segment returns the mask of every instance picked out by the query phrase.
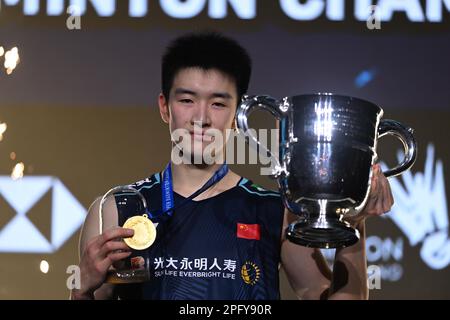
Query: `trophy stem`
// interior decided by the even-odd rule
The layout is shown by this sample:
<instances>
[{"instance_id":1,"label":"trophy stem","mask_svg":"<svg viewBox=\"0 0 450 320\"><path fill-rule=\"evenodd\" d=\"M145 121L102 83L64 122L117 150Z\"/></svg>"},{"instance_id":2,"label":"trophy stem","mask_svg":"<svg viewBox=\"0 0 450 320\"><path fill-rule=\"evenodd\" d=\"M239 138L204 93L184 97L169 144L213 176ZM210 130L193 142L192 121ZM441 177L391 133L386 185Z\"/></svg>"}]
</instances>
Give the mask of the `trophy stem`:
<instances>
[{"instance_id":1,"label":"trophy stem","mask_svg":"<svg viewBox=\"0 0 450 320\"><path fill-rule=\"evenodd\" d=\"M308 208L315 213L308 213L296 222L290 224L286 231L287 238L292 242L306 247L323 248L330 248L347 247L356 243L360 237L359 231L351 227L350 224L342 219L342 215L337 213L337 206L331 205L328 201L320 200L314 203L319 206Z\"/></svg>"}]
</instances>

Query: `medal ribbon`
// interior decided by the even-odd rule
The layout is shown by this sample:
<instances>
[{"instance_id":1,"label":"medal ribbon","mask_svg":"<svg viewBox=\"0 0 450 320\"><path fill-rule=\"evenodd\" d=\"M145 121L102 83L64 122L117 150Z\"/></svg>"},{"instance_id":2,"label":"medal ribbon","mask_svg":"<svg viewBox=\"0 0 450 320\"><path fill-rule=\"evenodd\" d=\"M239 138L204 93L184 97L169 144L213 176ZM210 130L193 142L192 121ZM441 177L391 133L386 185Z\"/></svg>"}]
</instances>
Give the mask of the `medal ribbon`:
<instances>
[{"instance_id":1,"label":"medal ribbon","mask_svg":"<svg viewBox=\"0 0 450 320\"><path fill-rule=\"evenodd\" d=\"M164 215L171 216L174 210L182 206L192 199L196 197L220 181L228 172L228 165L225 163L221 165L221 166L214 174L203 186L181 202L175 208L174 202L173 191L173 187L171 167L170 161L163 172L162 182L161 186L162 192L162 211L160 210L154 213L147 212L152 221L156 222L160 220Z\"/></svg>"}]
</instances>

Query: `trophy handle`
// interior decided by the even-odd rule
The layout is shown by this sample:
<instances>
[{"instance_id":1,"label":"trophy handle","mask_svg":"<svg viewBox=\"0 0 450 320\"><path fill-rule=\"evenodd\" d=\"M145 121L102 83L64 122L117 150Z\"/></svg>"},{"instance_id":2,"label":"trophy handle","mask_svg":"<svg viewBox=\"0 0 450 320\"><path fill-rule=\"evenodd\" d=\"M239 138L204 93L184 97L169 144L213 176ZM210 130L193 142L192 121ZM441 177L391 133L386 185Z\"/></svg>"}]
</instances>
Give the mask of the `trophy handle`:
<instances>
[{"instance_id":1,"label":"trophy handle","mask_svg":"<svg viewBox=\"0 0 450 320\"><path fill-rule=\"evenodd\" d=\"M256 110L261 109L268 111L277 119L280 120L284 116L282 111L280 109L280 102L274 98L266 95L256 96L252 96L244 95L236 113L237 128L238 128L240 132L246 139L250 139L257 144L259 148L266 152L267 155L270 155L271 160L275 163L275 167L271 174L276 178L278 178L284 170L283 169L277 156L272 153L268 148L259 142L255 135L250 131L248 129L248 118L251 113Z\"/></svg>"},{"instance_id":2,"label":"trophy handle","mask_svg":"<svg viewBox=\"0 0 450 320\"><path fill-rule=\"evenodd\" d=\"M417 156L417 145L413 133L414 130L412 128L408 127L397 121L388 119L383 119L380 123L378 130L378 139L385 135L392 135L398 138L402 143L404 147L404 153L405 155L403 161L395 167L387 170L383 172L386 177L396 176L407 170L411 168L415 161Z\"/></svg>"},{"instance_id":3,"label":"trophy handle","mask_svg":"<svg viewBox=\"0 0 450 320\"><path fill-rule=\"evenodd\" d=\"M145 212L147 212L148 208L146 199L144 197L139 191L132 187L128 185L125 185L121 186L117 186L112 188L103 195L101 199L98 212L99 224L99 234L102 234L105 229L104 226L103 209L105 205L105 204L109 198L110 197L119 192L125 195L127 191L133 193L135 193L140 199L141 200L144 207ZM119 209L116 204L117 213L119 216ZM119 221L119 219L116 220Z\"/></svg>"}]
</instances>

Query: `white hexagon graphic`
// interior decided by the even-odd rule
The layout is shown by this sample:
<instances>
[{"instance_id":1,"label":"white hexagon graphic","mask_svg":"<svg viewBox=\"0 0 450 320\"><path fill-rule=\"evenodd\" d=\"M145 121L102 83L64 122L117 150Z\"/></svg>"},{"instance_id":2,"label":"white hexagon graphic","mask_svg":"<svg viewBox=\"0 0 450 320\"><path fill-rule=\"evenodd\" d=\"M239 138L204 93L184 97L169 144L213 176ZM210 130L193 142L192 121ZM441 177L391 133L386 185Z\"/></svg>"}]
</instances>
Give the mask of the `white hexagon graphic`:
<instances>
[{"instance_id":1,"label":"white hexagon graphic","mask_svg":"<svg viewBox=\"0 0 450 320\"><path fill-rule=\"evenodd\" d=\"M57 251L78 229L83 224L87 211L70 192L58 178L50 176L28 176L18 180L12 180L10 176L0 176L0 193L9 204L16 212L16 216L6 225L0 231L0 252L21 253L51 253ZM51 189L52 195L51 230L51 242L49 242L27 217L26 213Z\"/></svg>"}]
</instances>

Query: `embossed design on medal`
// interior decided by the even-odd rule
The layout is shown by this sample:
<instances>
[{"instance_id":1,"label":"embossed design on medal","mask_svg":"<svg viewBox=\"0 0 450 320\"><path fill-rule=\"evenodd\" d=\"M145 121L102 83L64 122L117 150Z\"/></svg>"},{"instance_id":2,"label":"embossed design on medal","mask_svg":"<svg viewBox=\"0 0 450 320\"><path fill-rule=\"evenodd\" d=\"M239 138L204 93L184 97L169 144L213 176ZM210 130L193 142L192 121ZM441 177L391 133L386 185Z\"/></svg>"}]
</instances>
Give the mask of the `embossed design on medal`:
<instances>
[{"instance_id":1,"label":"embossed design on medal","mask_svg":"<svg viewBox=\"0 0 450 320\"><path fill-rule=\"evenodd\" d=\"M128 238L124 238L124 242L131 248L137 250L144 250L150 247L154 242L156 238L156 229L153 223L145 213L144 215L140 216L134 216L127 219L123 226L125 228L133 229L134 233L133 237Z\"/></svg>"}]
</instances>

